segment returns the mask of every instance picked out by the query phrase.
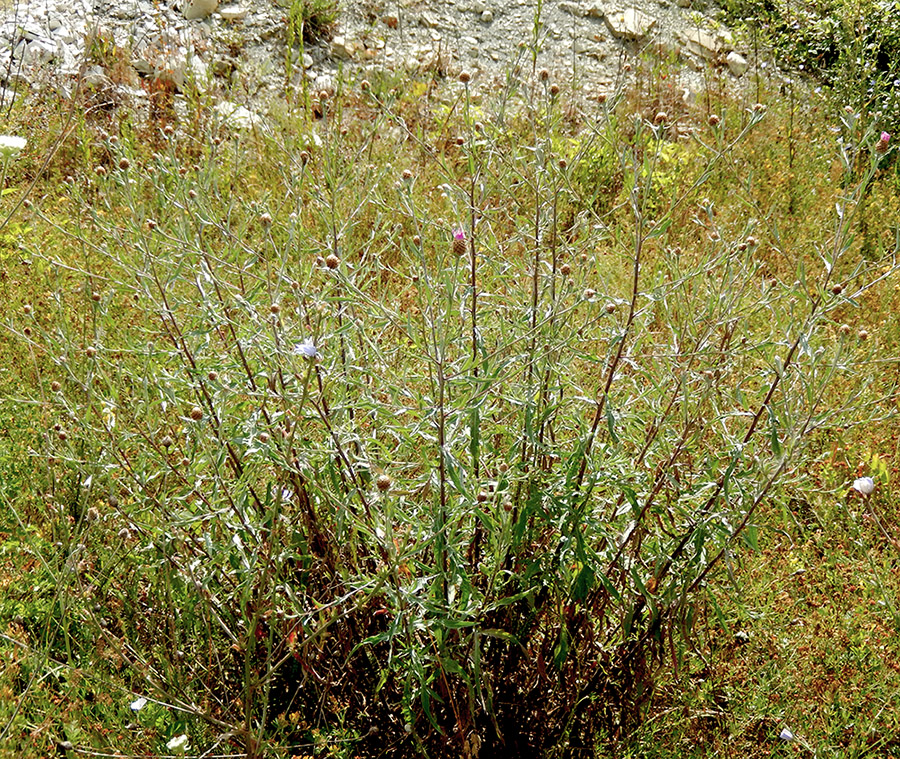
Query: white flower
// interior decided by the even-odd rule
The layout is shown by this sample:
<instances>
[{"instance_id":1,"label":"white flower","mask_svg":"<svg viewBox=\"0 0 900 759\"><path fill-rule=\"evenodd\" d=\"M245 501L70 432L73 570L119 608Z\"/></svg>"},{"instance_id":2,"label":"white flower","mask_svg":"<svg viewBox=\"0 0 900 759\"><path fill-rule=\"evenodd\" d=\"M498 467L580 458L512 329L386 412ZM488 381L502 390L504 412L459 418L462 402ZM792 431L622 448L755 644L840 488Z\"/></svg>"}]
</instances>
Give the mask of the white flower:
<instances>
[{"instance_id":1,"label":"white flower","mask_svg":"<svg viewBox=\"0 0 900 759\"><path fill-rule=\"evenodd\" d=\"M857 479L853 483L852 488L865 496L869 495L874 491L875 485L873 478L869 477L862 477Z\"/></svg>"},{"instance_id":2,"label":"white flower","mask_svg":"<svg viewBox=\"0 0 900 759\"><path fill-rule=\"evenodd\" d=\"M135 712L140 711L147 703L147 699L143 697L139 697L129 704L130 709Z\"/></svg>"},{"instance_id":3,"label":"white flower","mask_svg":"<svg viewBox=\"0 0 900 759\"><path fill-rule=\"evenodd\" d=\"M6 135L0 135L0 158L7 160L17 157L27 144L27 140L21 137Z\"/></svg>"},{"instance_id":4,"label":"white flower","mask_svg":"<svg viewBox=\"0 0 900 759\"><path fill-rule=\"evenodd\" d=\"M787 728L783 728L779 734L779 738L784 741L789 742L794 740L794 735L791 730Z\"/></svg>"},{"instance_id":5,"label":"white flower","mask_svg":"<svg viewBox=\"0 0 900 759\"><path fill-rule=\"evenodd\" d=\"M296 344L293 349L294 354L303 356L304 358L313 359L317 357L318 352L312 338L306 338L303 342Z\"/></svg>"},{"instance_id":6,"label":"white flower","mask_svg":"<svg viewBox=\"0 0 900 759\"><path fill-rule=\"evenodd\" d=\"M188 738L186 734L181 734L181 735L174 737L167 742L166 748L172 751L182 753L186 750L188 743Z\"/></svg>"}]
</instances>

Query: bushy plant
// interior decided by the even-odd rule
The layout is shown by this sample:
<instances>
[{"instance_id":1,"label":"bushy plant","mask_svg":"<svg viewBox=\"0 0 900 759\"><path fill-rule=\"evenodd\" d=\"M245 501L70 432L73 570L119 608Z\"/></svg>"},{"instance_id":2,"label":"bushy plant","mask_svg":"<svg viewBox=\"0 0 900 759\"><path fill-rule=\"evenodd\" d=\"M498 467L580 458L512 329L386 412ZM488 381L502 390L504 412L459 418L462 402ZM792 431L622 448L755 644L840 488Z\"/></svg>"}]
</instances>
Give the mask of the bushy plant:
<instances>
[{"instance_id":1,"label":"bushy plant","mask_svg":"<svg viewBox=\"0 0 900 759\"><path fill-rule=\"evenodd\" d=\"M11 318L9 327L33 357L33 400L47 420L36 447L45 474L35 516L55 538L41 558L54 578L52 611L43 626L24 617L25 635L47 642L34 671L51 661L120 686L109 700L131 706L151 745L226 747L250 757L277 756L287 748L352 756L570 756L593 753L636 723L659 668L686 651L710 575L730 563L741 545L757 548L756 513L801 459L807 433L849 417L856 389L834 395L833 380L851 375L866 335L835 320L894 266L892 257L872 263L853 254L854 212L881 159L864 134L865 173L839 196L836 225L786 279L768 272L753 219L722 224L703 187L765 114L748 112L743 130L712 122L697 138L705 163L687 187L657 192L668 132L665 118L629 120L627 139L608 140L606 108L569 155L553 154L560 118L557 91L541 71L536 82L511 82L493 109L476 121L464 75L454 153L438 153L365 84L356 94L373 118L344 131L342 109L326 99L317 144L305 119L274 135L206 141L195 166L185 165L174 131L158 156L139 162L126 140L110 143L113 170L70 180L78 211L66 225L35 212L80 251L78 262L37 246L29 252L46 274L46 296ZM598 151L613 146L621 185L611 206L599 205L590 177ZM670 228L687 213L693 235Z\"/></svg>"}]
</instances>

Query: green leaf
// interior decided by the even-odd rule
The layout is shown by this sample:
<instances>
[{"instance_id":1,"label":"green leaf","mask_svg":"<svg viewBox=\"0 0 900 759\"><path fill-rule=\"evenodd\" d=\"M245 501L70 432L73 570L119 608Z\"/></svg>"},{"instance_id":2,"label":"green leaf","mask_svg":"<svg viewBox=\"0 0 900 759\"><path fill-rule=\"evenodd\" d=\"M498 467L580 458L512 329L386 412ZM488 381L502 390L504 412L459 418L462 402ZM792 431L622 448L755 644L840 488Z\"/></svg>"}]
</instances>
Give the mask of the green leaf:
<instances>
[{"instance_id":1,"label":"green leaf","mask_svg":"<svg viewBox=\"0 0 900 759\"><path fill-rule=\"evenodd\" d=\"M577 575L573 584L571 595L574 600L583 601L593 587L596 579L593 571L589 566L585 565Z\"/></svg>"}]
</instances>

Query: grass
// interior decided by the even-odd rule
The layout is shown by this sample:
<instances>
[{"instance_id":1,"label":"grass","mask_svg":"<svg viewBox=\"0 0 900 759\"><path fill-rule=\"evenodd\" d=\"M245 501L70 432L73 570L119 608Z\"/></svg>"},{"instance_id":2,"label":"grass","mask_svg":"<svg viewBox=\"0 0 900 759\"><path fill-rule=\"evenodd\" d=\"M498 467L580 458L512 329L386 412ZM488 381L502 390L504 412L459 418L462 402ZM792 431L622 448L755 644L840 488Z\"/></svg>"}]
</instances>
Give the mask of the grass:
<instances>
[{"instance_id":1,"label":"grass","mask_svg":"<svg viewBox=\"0 0 900 759\"><path fill-rule=\"evenodd\" d=\"M350 82L305 108L274 106L271 130L230 134L202 108L179 130L109 111L75 119L52 101L14 113L10 130L29 137L29 149L9 168L7 206L36 178L29 200L2 230L6 328L0 335L0 497L3 503L0 743L9 756L175 754L187 735L187 755L294 756L670 756L889 755L898 749L895 452L897 163L873 150L881 126L874 116L770 93L758 108L713 91L676 117L662 114L666 93L639 88L587 105L537 71L482 102L467 82L433 83ZM849 486L863 473L877 478L867 501Z\"/></svg>"}]
</instances>

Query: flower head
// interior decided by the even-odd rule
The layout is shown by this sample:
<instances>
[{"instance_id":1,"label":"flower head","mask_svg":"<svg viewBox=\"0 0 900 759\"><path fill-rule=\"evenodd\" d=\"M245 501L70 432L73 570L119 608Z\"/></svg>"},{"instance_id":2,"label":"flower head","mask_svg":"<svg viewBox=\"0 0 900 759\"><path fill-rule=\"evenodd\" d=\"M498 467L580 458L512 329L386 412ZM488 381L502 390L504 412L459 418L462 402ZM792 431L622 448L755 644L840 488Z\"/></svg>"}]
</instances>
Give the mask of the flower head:
<instances>
[{"instance_id":1,"label":"flower head","mask_svg":"<svg viewBox=\"0 0 900 759\"><path fill-rule=\"evenodd\" d=\"M875 150L880 153L885 153L888 149L891 136L888 132L882 131L878 142L875 146Z\"/></svg>"},{"instance_id":2,"label":"flower head","mask_svg":"<svg viewBox=\"0 0 900 759\"><path fill-rule=\"evenodd\" d=\"M864 496L868 496L874 491L875 485L873 478L869 477L862 477L855 480L852 485L852 488Z\"/></svg>"},{"instance_id":3,"label":"flower head","mask_svg":"<svg viewBox=\"0 0 900 759\"><path fill-rule=\"evenodd\" d=\"M308 359L314 359L317 357L318 353L317 349L312 338L307 338L303 341L295 345L293 349L293 353Z\"/></svg>"},{"instance_id":4,"label":"flower head","mask_svg":"<svg viewBox=\"0 0 900 759\"><path fill-rule=\"evenodd\" d=\"M21 137L6 135L0 135L0 158L7 160L17 157L20 152L24 149L27 144L27 140Z\"/></svg>"},{"instance_id":5,"label":"flower head","mask_svg":"<svg viewBox=\"0 0 900 759\"><path fill-rule=\"evenodd\" d=\"M461 228L456 228L453 233L453 237L452 252L458 257L464 256L466 252L466 238L464 230Z\"/></svg>"},{"instance_id":6,"label":"flower head","mask_svg":"<svg viewBox=\"0 0 900 759\"><path fill-rule=\"evenodd\" d=\"M186 734L182 734L174 737L167 742L166 748L172 751L182 753L186 750L188 743L188 738Z\"/></svg>"},{"instance_id":7,"label":"flower head","mask_svg":"<svg viewBox=\"0 0 900 759\"><path fill-rule=\"evenodd\" d=\"M789 742L794 740L794 735L791 730L787 728L783 728L780 733L779 737L782 741Z\"/></svg>"}]
</instances>

